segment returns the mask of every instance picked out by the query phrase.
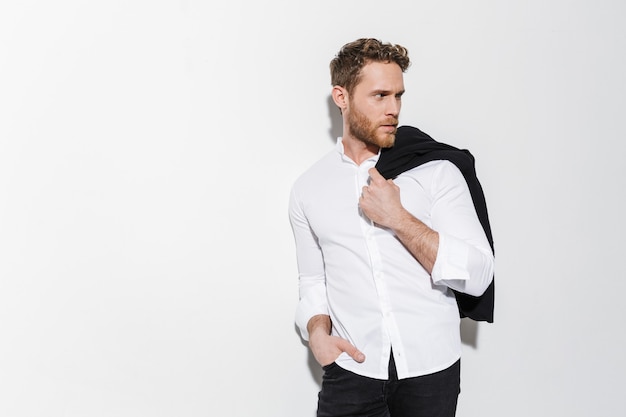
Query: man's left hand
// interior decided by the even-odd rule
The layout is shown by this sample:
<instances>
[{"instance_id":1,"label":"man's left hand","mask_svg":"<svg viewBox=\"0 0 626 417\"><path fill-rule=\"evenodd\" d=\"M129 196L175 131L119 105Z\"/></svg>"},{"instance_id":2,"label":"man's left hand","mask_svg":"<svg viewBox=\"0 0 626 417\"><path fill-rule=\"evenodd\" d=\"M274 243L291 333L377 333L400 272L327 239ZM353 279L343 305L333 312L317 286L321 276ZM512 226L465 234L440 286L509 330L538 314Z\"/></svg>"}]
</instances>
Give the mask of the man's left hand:
<instances>
[{"instance_id":1,"label":"man's left hand","mask_svg":"<svg viewBox=\"0 0 626 417\"><path fill-rule=\"evenodd\" d=\"M400 198L400 189L391 179L387 180L378 172L376 168L372 168L368 171L370 175L370 182L368 186L364 186L362 190L362 194L359 201L359 205L364 214L371 220L380 226L393 228L394 223L406 215L406 211L402 206Z\"/></svg>"}]
</instances>

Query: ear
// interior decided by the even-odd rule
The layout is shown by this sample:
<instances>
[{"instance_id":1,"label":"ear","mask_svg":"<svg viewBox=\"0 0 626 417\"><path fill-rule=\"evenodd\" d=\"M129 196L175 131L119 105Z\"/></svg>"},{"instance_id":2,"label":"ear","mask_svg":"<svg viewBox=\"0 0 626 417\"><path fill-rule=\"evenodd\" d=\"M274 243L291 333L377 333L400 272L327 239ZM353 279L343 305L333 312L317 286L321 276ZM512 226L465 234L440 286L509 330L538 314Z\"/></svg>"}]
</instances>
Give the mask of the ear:
<instances>
[{"instance_id":1,"label":"ear","mask_svg":"<svg viewBox=\"0 0 626 417\"><path fill-rule=\"evenodd\" d=\"M334 86L331 93L334 102L339 108L343 112L347 108L348 102L348 92L343 87L339 86Z\"/></svg>"}]
</instances>

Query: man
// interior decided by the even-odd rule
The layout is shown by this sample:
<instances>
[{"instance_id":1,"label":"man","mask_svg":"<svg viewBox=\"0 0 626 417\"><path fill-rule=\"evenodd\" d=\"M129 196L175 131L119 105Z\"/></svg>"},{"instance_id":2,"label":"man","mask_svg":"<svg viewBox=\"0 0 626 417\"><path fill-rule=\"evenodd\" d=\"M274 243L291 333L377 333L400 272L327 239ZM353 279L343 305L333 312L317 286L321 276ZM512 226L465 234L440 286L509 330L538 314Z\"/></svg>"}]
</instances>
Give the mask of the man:
<instances>
[{"instance_id":1,"label":"man","mask_svg":"<svg viewBox=\"0 0 626 417\"><path fill-rule=\"evenodd\" d=\"M289 213L295 239L299 273L300 299L296 315L297 325L324 373L318 404L318 417L337 416L454 416L460 387L460 318L454 292L480 296L491 283L493 276L493 252L476 213L466 181L457 167L447 160L434 160L407 170L393 180L384 178L375 167L383 149L394 146L404 86L403 74L411 64L405 47L368 39L359 39L345 45L331 62L332 97L343 117L343 133L335 149L302 174L294 184L290 198Z\"/></svg>"}]
</instances>

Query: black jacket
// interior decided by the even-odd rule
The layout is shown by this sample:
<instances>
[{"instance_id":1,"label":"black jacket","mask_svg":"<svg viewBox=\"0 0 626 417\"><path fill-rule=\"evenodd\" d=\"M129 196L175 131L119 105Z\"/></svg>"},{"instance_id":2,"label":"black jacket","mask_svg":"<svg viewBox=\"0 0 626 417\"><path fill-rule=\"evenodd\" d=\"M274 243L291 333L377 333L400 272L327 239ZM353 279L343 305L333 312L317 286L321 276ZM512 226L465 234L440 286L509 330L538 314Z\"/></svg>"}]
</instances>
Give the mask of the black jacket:
<instances>
[{"instance_id":1,"label":"black jacket","mask_svg":"<svg viewBox=\"0 0 626 417\"><path fill-rule=\"evenodd\" d=\"M392 179L403 172L433 160L447 160L456 165L463 175L469 188L478 217L493 251L494 247L493 241L484 194L476 175L474 158L468 150L459 149L447 144L436 141L424 132L412 126L402 126L398 128L394 146L382 150L376 168L387 179ZM467 317L477 321L493 322L495 286L495 278L482 296L476 297L454 290L461 317Z\"/></svg>"}]
</instances>

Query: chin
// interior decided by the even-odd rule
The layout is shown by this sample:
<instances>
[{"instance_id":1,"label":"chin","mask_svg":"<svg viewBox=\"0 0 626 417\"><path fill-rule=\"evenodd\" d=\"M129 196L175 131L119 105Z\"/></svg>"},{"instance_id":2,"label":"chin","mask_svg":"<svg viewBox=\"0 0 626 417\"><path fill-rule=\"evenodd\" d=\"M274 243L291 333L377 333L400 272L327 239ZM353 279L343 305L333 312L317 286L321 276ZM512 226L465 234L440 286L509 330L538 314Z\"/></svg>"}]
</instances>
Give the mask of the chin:
<instances>
[{"instance_id":1,"label":"chin","mask_svg":"<svg viewBox=\"0 0 626 417\"><path fill-rule=\"evenodd\" d=\"M395 134L389 134L391 135L387 135L379 141L379 146L382 148L389 148L393 146L395 142Z\"/></svg>"}]
</instances>

